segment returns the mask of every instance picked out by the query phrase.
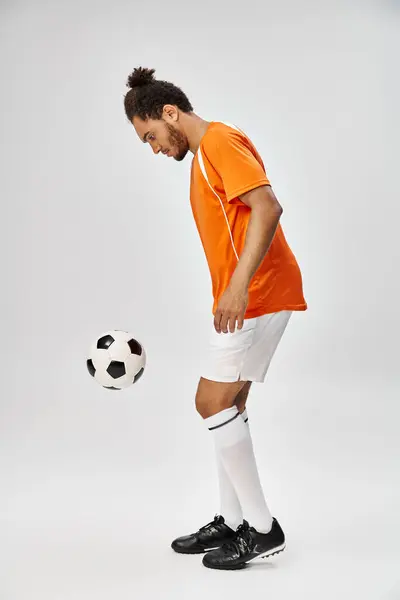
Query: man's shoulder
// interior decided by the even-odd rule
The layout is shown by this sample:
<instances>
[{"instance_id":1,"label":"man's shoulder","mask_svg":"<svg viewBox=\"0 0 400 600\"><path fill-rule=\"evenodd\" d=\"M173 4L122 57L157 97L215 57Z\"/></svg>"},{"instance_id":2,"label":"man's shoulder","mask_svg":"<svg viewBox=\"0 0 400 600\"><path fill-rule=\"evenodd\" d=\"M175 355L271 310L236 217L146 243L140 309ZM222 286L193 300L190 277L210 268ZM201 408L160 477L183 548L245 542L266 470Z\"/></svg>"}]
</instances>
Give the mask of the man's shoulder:
<instances>
[{"instance_id":1,"label":"man's shoulder","mask_svg":"<svg viewBox=\"0 0 400 600\"><path fill-rule=\"evenodd\" d=\"M235 136L239 135L240 136L244 136L243 131L237 126L231 123L223 121L212 121L204 137L206 138L209 134L210 137L224 137Z\"/></svg>"},{"instance_id":2,"label":"man's shoulder","mask_svg":"<svg viewBox=\"0 0 400 600\"><path fill-rule=\"evenodd\" d=\"M229 145L236 140L245 140L246 136L236 125L221 121L212 121L208 129L200 142L201 148L207 152L207 150L211 150L217 146L222 147Z\"/></svg>"}]
</instances>

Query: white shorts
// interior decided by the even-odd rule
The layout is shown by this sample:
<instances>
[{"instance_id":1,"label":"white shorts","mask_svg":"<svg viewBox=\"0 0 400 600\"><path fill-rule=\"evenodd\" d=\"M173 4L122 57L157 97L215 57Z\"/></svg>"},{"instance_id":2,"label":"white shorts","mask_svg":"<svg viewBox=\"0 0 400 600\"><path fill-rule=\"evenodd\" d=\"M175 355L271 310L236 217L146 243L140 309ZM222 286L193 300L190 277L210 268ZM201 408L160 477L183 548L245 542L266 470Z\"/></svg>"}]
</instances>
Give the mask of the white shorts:
<instances>
[{"instance_id":1,"label":"white shorts","mask_svg":"<svg viewBox=\"0 0 400 600\"><path fill-rule=\"evenodd\" d=\"M273 356L290 318L292 311L281 311L275 313L267 314L249 319L245 319L241 330L235 329L234 333L217 333L212 322L212 329L209 342L209 350L201 376L210 380L221 382L251 381L256 382L263 382Z\"/></svg>"}]
</instances>

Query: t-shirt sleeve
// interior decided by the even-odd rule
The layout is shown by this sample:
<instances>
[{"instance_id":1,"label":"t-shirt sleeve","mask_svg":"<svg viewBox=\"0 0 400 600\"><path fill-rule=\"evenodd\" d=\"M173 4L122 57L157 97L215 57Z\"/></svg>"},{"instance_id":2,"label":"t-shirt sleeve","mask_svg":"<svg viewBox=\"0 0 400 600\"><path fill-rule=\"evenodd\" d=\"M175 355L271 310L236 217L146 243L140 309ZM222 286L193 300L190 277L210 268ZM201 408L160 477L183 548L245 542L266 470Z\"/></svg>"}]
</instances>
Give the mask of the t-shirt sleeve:
<instances>
[{"instance_id":1,"label":"t-shirt sleeve","mask_svg":"<svg viewBox=\"0 0 400 600\"><path fill-rule=\"evenodd\" d=\"M239 201L238 196L262 185L271 185L262 165L257 159L251 150L245 137L239 132L227 129L214 134L204 146L205 154L215 170L222 179L223 185L228 202L232 202Z\"/></svg>"}]
</instances>

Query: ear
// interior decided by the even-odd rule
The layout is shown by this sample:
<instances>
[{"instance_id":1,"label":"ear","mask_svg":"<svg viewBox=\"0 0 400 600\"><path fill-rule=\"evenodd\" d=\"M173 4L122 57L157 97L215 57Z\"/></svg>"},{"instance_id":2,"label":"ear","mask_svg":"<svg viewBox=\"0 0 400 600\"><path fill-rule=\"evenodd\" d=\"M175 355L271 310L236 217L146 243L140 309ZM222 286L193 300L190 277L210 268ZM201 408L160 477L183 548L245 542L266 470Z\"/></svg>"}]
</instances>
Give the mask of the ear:
<instances>
[{"instance_id":1,"label":"ear","mask_svg":"<svg viewBox=\"0 0 400 600\"><path fill-rule=\"evenodd\" d=\"M163 110L163 116L167 121L171 121L176 122L179 118L179 114L178 110L176 106L167 104L168 105L164 105Z\"/></svg>"}]
</instances>

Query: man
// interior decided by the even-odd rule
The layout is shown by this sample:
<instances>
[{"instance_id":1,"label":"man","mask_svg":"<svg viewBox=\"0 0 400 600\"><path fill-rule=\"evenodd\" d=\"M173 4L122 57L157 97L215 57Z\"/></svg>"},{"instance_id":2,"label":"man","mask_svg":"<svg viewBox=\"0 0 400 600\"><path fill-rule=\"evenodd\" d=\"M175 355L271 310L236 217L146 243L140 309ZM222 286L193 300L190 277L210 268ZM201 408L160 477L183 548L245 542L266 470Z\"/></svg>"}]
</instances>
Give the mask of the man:
<instances>
[{"instance_id":1,"label":"man","mask_svg":"<svg viewBox=\"0 0 400 600\"><path fill-rule=\"evenodd\" d=\"M264 497L255 460L247 416L246 401L252 382L263 382L271 360L293 311L303 311L308 308L303 295L301 272L279 222L283 210L269 183L261 157L248 137L235 126L219 122L208 122L196 115L186 95L172 83L155 79L155 69L136 68L128 79L129 90L124 99L125 113L140 139L151 147L155 154L162 153L181 162L190 150L192 155L190 199L194 217L206 256L212 280L214 321L211 329L209 351L196 394L196 407L214 439L218 469L221 505L219 515L195 533L178 538L172 542L172 548L179 553L204 553L203 565L217 569L239 569L255 558L268 557L285 549L285 536L277 520L272 517Z\"/></svg>"}]
</instances>

